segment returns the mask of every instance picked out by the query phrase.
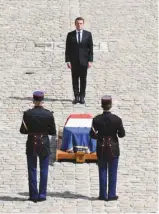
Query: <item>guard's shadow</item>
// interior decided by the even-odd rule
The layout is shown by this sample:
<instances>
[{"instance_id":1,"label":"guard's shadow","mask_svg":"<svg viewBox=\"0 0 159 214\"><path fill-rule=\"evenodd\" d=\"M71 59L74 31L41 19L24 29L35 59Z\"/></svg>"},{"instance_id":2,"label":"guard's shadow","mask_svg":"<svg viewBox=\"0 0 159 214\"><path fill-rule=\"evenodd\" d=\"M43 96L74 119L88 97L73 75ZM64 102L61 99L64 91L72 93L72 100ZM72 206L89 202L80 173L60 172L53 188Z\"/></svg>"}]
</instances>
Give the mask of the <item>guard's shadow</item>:
<instances>
[{"instance_id":1,"label":"guard's shadow","mask_svg":"<svg viewBox=\"0 0 159 214\"><path fill-rule=\"evenodd\" d=\"M0 201L27 201L27 199L22 198L18 197L4 196L0 196Z\"/></svg>"},{"instance_id":2,"label":"guard's shadow","mask_svg":"<svg viewBox=\"0 0 159 214\"><path fill-rule=\"evenodd\" d=\"M59 192L49 192L48 191L47 196L59 198L66 198L77 199L90 200L92 201L97 200L97 197L90 197L79 194L76 194L69 191L66 191L61 193ZM28 193L26 192L21 192L23 193L19 193L19 195L26 196L28 196Z\"/></svg>"},{"instance_id":3,"label":"guard's shadow","mask_svg":"<svg viewBox=\"0 0 159 214\"><path fill-rule=\"evenodd\" d=\"M53 102L57 101L66 102L72 102L72 100L70 99L56 99L48 98L44 98L44 101L49 101ZM34 99L31 97L9 97L10 99L21 100L26 100L31 101Z\"/></svg>"}]
</instances>

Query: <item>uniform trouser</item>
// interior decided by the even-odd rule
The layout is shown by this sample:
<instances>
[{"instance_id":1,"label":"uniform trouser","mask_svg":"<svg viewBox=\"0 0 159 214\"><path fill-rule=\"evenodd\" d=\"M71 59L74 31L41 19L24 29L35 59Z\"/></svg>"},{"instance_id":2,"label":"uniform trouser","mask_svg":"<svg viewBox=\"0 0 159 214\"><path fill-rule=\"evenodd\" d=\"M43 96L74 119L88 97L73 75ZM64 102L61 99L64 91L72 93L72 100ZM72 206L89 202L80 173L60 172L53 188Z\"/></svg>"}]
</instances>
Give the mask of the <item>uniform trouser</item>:
<instances>
[{"instance_id":1,"label":"uniform trouser","mask_svg":"<svg viewBox=\"0 0 159 214\"><path fill-rule=\"evenodd\" d=\"M87 80L86 81L87 75L87 67L79 64L80 65L76 64L78 65L72 65L72 70L71 68L72 76L72 82L74 94L76 96L81 96L85 97L86 86ZM79 85L79 81L80 79L80 83ZM80 88L79 90L79 86L80 84Z\"/></svg>"},{"instance_id":2,"label":"uniform trouser","mask_svg":"<svg viewBox=\"0 0 159 214\"><path fill-rule=\"evenodd\" d=\"M101 165L99 163L99 194L99 198L102 199L111 198L116 196L116 191L117 175L118 161L118 157L116 157L110 162L105 162L105 163ZM107 183L107 176L108 178L108 186ZM107 191L107 185L108 187L108 194ZM107 175L108 173L108 177Z\"/></svg>"},{"instance_id":3,"label":"uniform trouser","mask_svg":"<svg viewBox=\"0 0 159 214\"><path fill-rule=\"evenodd\" d=\"M39 191L38 193L37 184L37 158L38 156L28 155L27 156L28 171L29 189L29 195L31 199L46 198L47 184L48 174L49 156L44 156L46 157L39 156L39 160L40 170L40 180L39 187Z\"/></svg>"}]
</instances>

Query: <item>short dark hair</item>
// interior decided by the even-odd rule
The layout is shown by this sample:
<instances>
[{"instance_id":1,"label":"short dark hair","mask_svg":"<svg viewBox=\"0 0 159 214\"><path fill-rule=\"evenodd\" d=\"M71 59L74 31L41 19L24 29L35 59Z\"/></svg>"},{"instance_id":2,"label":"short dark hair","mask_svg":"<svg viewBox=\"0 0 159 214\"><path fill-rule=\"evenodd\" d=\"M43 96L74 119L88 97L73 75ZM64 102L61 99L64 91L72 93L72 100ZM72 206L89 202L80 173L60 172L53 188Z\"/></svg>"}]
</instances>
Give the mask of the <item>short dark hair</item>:
<instances>
[{"instance_id":1,"label":"short dark hair","mask_svg":"<svg viewBox=\"0 0 159 214\"><path fill-rule=\"evenodd\" d=\"M104 110L106 110L107 111L111 109L112 105L113 104L102 104L103 111Z\"/></svg>"},{"instance_id":2,"label":"short dark hair","mask_svg":"<svg viewBox=\"0 0 159 214\"><path fill-rule=\"evenodd\" d=\"M77 17L75 20L75 24L78 20L82 20L84 24L84 18L80 17Z\"/></svg>"}]
</instances>

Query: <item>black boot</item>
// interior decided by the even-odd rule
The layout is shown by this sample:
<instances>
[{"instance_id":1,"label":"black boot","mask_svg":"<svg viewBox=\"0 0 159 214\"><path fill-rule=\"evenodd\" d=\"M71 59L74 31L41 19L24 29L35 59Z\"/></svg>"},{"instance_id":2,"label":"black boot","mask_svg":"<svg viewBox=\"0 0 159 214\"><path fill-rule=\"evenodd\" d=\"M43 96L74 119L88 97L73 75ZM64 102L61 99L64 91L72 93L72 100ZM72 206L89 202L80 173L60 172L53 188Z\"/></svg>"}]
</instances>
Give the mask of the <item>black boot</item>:
<instances>
[{"instance_id":1,"label":"black boot","mask_svg":"<svg viewBox=\"0 0 159 214\"><path fill-rule=\"evenodd\" d=\"M98 197L98 200L108 201L106 200L108 199L104 198Z\"/></svg>"},{"instance_id":2,"label":"black boot","mask_svg":"<svg viewBox=\"0 0 159 214\"><path fill-rule=\"evenodd\" d=\"M119 197L117 196L113 196L115 197L108 197L107 201L111 201L118 200Z\"/></svg>"},{"instance_id":3,"label":"black boot","mask_svg":"<svg viewBox=\"0 0 159 214\"><path fill-rule=\"evenodd\" d=\"M36 203L37 203L37 199L33 199L29 197L28 200L33 202Z\"/></svg>"},{"instance_id":4,"label":"black boot","mask_svg":"<svg viewBox=\"0 0 159 214\"><path fill-rule=\"evenodd\" d=\"M46 198L40 198L39 197L38 202L41 202L46 201Z\"/></svg>"}]
</instances>

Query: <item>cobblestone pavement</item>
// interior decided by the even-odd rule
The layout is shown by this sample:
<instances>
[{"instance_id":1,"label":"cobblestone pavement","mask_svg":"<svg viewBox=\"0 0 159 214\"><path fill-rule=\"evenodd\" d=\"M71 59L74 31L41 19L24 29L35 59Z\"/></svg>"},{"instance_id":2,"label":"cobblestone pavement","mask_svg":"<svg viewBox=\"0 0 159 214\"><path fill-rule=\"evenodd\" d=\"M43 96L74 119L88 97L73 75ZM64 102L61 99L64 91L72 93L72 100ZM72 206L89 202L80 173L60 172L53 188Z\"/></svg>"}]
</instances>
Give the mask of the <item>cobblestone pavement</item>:
<instances>
[{"instance_id":1,"label":"cobblestone pavement","mask_svg":"<svg viewBox=\"0 0 159 214\"><path fill-rule=\"evenodd\" d=\"M157 3L153 0L118 0L114 1L100 0L53 0L0 0L0 7L0 125L0 173L0 213L134 213L146 213L157 212L157 175L158 169L157 164L158 133L157 124L157 83L158 79L157 70ZM63 126L66 119L72 112L83 112L95 114L102 112L100 106L100 99L102 95L111 94L114 101L112 111L122 117L126 130L126 135L125 139L120 140L121 154L119 165L118 182L118 190L119 200L115 202L106 202L95 200L98 196L98 169L95 163L76 164L68 162L54 162L56 148L55 139L52 140L52 155L50 161L50 165L48 185L48 197L46 202L34 204L27 201L28 195L27 170L26 165L25 146L26 136L22 136L19 132L23 111L32 106L31 100L32 92L37 89L45 90L46 96L45 108L53 109L57 127ZM86 102L83 106L79 104L73 106L71 102L72 97L71 75L64 62L64 49L67 32L74 29L74 19L79 15L85 18L85 29L92 31L95 46L93 67L88 72L88 77Z\"/></svg>"}]
</instances>

